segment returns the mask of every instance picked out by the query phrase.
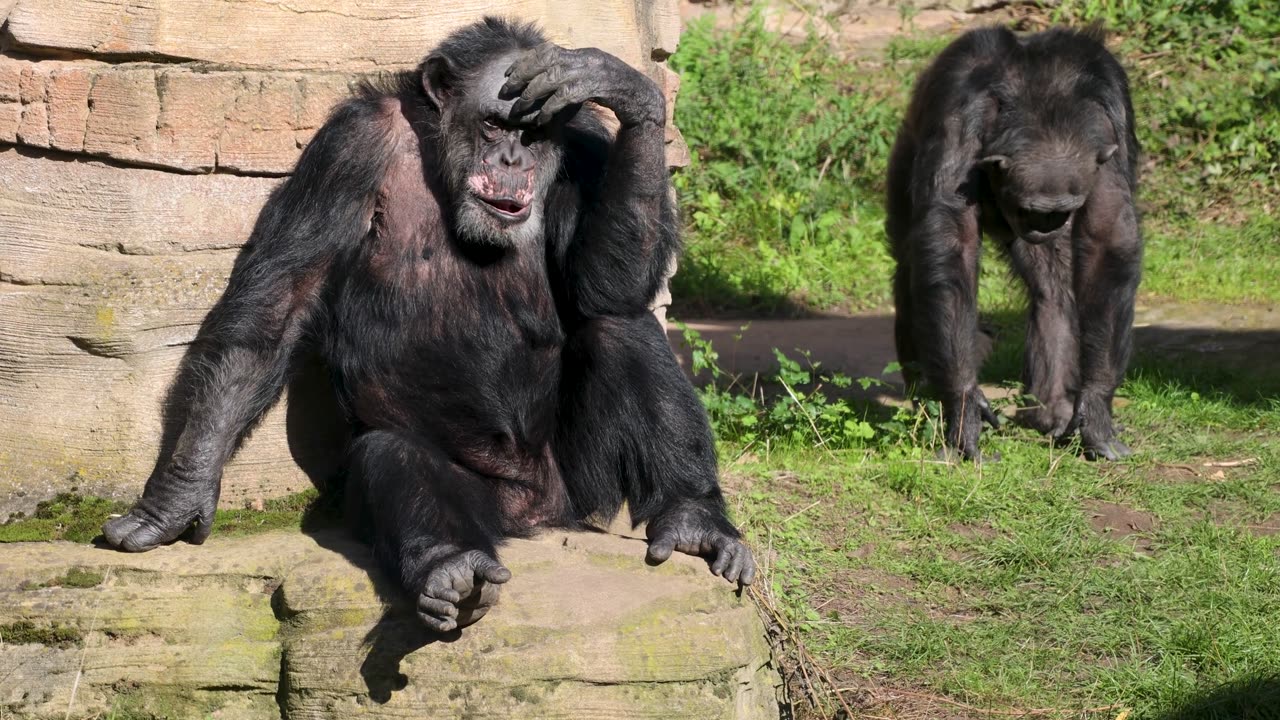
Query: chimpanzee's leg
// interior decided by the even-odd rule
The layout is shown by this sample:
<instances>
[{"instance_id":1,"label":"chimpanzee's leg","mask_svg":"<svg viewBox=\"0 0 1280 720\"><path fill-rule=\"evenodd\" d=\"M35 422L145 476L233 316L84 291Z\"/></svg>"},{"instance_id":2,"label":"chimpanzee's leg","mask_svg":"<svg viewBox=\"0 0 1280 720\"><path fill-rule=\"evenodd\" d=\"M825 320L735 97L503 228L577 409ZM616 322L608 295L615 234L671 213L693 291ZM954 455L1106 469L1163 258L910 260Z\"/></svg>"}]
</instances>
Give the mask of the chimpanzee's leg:
<instances>
[{"instance_id":1,"label":"chimpanzee's leg","mask_svg":"<svg viewBox=\"0 0 1280 720\"><path fill-rule=\"evenodd\" d=\"M914 310L911 296L910 281L910 267L901 260L895 269L893 280L893 287L895 311L894 337L897 356L907 393L912 395L920 379L920 371L912 321Z\"/></svg>"},{"instance_id":2,"label":"chimpanzee's leg","mask_svg":"<svg viewBox=\"0 0 1280 720\"><path fill-rule=\"evenodd\" d=\"M977 383L979 358L978 341L977 285L980 239L975 207L959 209L938 205L913 221L907 243L910 259L912 314L911 324L926 380L941 397L946 425L946 444L970 459L979 459L978 442L983 421L995 426L997 421Z\"/></svg>"},{"instance_id":3,"label":"chimpanzee's leg","mask_svg":"<svg viewBox=\"0 0 1280 720\"><path fill-rule=\"evenodd\" d=\"M1023 382L1027 391L1036 398L1037 405L1019 413L1019 419L1030 427L1054 437L1061 437L1068 428L1074 412L1074 399L1079 380L1078 328L1072 274L1072 246L1069 240L1038 245L1020 242L1013 243L1010 252L1013 266L1026 283L1030 305L1023 369Z\"/></svg>"},{"instance_id":4,"label":"chimpanzee's leg","mask_svg":"<svg viewBox=\"0 0 1280 720\"><path fill-rule=\"evenodd\" d=\"M1088 457L1115 460L1132 455L1131 450L1116 438L1111 409L1115 391L1123 379L1131 351L1134 308L1141 271L1142 243L1133 202L1123 178L1108 173L1099 178L1098 185L1082 213L1080 228L1077 232L1074 285L1079 314L1081 366L1080 388L1070 430L1079 429L1083 446Z\"/></svg>"},{"instance_id":5,"label":"chimpanzee's leg","mask_svg":"<svg viewBox=\"0 0 1280 720\"><path fill-rule=\"evenodd\" d=\"M502 538L494 490L484 480L452 464L443 453L430 446L388 431L369 431L352 443L348 493L356 493L350 508L370 525L375 555L411 595L417 596L417 613L430 628L443 632L475 622L498 600L498 586L510 579L510 572L498 562L495 545Z\"/></svg>"},{"instance_id":6,"label":"chimpanzee's leg","mask_svg":"<svg viewBox=\"0 0 1280 720\"><path fill-rule=\"evenodd\" d=\"M656 319L647 312L631 317L609 316L583 319L571 332L564 352L561 407L558 420L556 454L577 517L588 518L614 513L625 498L634 523L647 522L650 561L662 562L675 550L712 558L712 571L732 582L751 583L756 569L751 554L728 517L718 484L714 442L705 412L677 362Z\"/></svg>"}]
</instances>

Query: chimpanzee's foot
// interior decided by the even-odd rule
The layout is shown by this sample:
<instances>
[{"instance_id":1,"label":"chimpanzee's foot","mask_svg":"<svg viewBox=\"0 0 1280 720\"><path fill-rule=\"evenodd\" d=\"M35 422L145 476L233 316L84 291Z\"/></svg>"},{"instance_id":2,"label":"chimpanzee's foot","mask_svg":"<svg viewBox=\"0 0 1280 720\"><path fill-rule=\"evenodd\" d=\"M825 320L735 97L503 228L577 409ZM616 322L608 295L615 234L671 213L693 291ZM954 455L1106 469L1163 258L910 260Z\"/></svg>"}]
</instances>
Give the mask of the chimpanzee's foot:
<instances>
[{"instance_id":1,"label":"chimpanzee's foot","mask_svg":"<svg viewBox=\"0 0 1280 720\"><path fill-rule=\"evenodd\" d=\"M719 509L687 505L668 512L649 522L646 531L649 542L647 561L653 564L660 564L669 558L674 550L687 554L712 559L711 572L730 582L748 586L753 582L756 568L751 551L743 542Z\"/></svg>"},{"instance_id":2,"label":"chimpanzee's foot","mask_svg":"<svg viewBox=\"0 0 1280 720\"><path fill-rule=\"evenodd\" d=\"M1018 423L1051 437L1060 437L1070 425L1074 414L1073 403L1068 397L1041 400L1039 405L1019 409L1015 416Z\"/></svg>"},{"instance_id":3,"label":"chimpanzee's foot","mask_svg":"<svg viewBox=\"0 0 1280 720\"><path fill-rule=\"evenodd\" d=\"M1066 441L1074 432L1079 431L1085 457L1090 460L1102 459L1116 461L1129 457L1133 454L1132 450L1116 437L1116 428L1112 420L1109 403L1101 398L1083 394L1076 402L1074 416L1066 431L1059 439Z\"/></svg>"},{"instance_id":4,"label":"chimpanzee's foot","mask_svg":"<svg viewBox=\"0 0 1280 720\"><path fill-rule=\"evenodd\" d=\"M980 388L974 385L971 389L943 399L943 412L945 419L945 459L949 460L958 452L963 459L978 461L983 460L978 447L983 424L987 424L994 428L999 428L1000 422Z\"/></svg>"},{"instance_id":5,"label":"chimpanzee's foot","mask_svg":"<svg viewBox=\"0 0 1280 720\"><path fill-rule=\"evenodd\" d=\"M451 554L428 566L417 602L417 614L429 628L439 632L465 627L479 620L497 603L499 596L499 585L511 579L511 572L485 551L471 550Z\"/></svg>"}]
</instances>

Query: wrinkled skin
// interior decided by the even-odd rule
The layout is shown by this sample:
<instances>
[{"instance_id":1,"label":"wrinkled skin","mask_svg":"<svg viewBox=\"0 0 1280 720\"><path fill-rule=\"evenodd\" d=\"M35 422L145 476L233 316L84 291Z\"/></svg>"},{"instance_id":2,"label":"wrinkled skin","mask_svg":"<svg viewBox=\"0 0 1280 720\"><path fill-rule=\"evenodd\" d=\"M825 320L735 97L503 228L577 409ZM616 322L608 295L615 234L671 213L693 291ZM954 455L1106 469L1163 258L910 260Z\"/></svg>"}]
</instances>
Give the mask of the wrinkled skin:
<instances>
[{"instance_id":1,"label":"wrinkled skin","mask_svg":"<svg viewBox=\"0 0 1280 720\"><path fill-rule=\"evenodd\" d=\"M712 573L732 583L748 586L754 582L756 568L752 553L732 528L726 528L714 518L695 506L668 512L650 523L645 530L650 544L647 555L648 562L655 565L666 561L674 551L710 559Z\"/></svg>"},{"instance_id":2,"label":"wrinkled skin","mask_svg":"<svg viewBox=\"0 0 1280 720\"><path fill-rule=\"evenodd\" d=\"M470 625L482 618L498 601L500 585L511 579L511 572L496 559L480 550L450 553L433 564L426 577L417 605L417 614L428 627L438 632L446 632Z\"/></svg>"}]
</instances>

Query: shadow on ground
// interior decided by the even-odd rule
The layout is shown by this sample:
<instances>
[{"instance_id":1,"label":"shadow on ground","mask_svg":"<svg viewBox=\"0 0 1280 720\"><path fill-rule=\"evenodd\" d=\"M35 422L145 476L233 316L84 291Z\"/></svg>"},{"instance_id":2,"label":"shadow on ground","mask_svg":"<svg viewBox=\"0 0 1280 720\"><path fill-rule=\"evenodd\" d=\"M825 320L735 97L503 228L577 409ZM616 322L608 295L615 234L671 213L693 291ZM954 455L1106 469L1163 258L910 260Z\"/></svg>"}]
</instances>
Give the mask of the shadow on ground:
<instances>
[{"instance_id":1,"label":"shadow on ground","mask_svg":"<svg viewBox=\"0 0 1280 720\"><path fill-rule=\"evenodd\" d=\"M1203 697L1197 698L1170 713L1160 716L1157 720L1274 720L1280 717L1280 675L1276 675L1235 682L1218 688Z\"/></svg>"},{"instance_id":2,"label":"shadow on ground","mask_svg":"<svg viewBox=\"0 0 1280 720\"><path fill-rule=\"evenodd\" d=\"M1217 392L1248 406L1280 397L1280 372L1274 369L1280 353L1280 308L1169 304L1139 308L1135 329L1135 352L1129 374L1153 375L1163 383L1204 393ZM774 347L797 359L801 349L809 352L810 360L828 371L840 372L852 378L870 377L883 379L890 386L873 387L863 394L864 399L885 402L902 402L902 379L899 373L882 374L888 364L896 360L891 312L841 317L747 320L684 320L686 325L714 344L721 367L750 385L753 375L767 376L777 368ZM982 373L982 382L994 384L1019 380L1025 319L1019 312L984 315L983 324L995 334L995 348ZM690 351L679 328L673 326L668 332L671 343L685 368L690 367Z\"/></svg>"}]
</instances>

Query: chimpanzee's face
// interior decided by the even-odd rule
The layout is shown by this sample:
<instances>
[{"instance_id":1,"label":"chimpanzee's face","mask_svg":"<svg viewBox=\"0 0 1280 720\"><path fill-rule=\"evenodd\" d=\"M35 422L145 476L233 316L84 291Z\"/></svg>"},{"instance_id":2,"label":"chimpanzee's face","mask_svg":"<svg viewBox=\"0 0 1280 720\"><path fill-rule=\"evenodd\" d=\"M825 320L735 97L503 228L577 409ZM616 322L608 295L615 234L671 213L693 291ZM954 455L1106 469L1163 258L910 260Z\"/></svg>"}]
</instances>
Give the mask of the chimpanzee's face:
<instances>
[{"instance_id":1,"label":"chimpanzee's face","mask_svg":"<svg viewBox=\"0 0 1280 720\"><path fill-rule=\"evenodd\" d=\"M1116 147L1112 145L1097 149L1064 147L1060 144L1043 143L1025 148L1015 156L995 155L983 159L1000 210L1016 237L1035 245L1071 235L1077 211L1085 204L1096 183L1099 169L1114 154Z\"/></svg>"},{"instance_id":2,"label":"chimpanzee's face","mask_svg":"<svg viewBox=\"0 0 1280 720\"><path fill-rule=\"evenodd\" d=\"M446 157L448 186L455 206L457 235L463 240L504 247L513 247L540 241L543 233L544 206L548 190L560 167L561 153L556 126L534 124L532 114L527 121L510 118L510 109L516 98L499 99L499 90L506 81L505 72L515 59L514 54L493 60L473 77L462 82L463 92L453 94L441 110L441 139Z\"/></svg>"}]
</instances>

